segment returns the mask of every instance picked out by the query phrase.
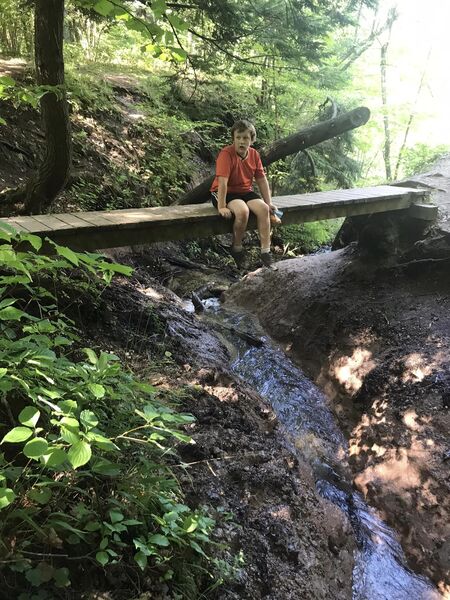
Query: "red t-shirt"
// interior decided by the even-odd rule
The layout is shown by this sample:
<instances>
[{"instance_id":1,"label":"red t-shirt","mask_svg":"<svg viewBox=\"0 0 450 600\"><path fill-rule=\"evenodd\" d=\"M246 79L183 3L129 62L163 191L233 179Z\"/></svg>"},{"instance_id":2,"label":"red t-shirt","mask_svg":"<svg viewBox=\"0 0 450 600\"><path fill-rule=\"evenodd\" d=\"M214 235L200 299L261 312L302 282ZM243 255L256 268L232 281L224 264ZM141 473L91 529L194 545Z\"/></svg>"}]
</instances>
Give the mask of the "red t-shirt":
<instances>
[{"instance_id":1,"label":"red t-shirt","mask_svg":"<svg viewBox=\"0 0 450 600\"><path fill-rule=\"evenodd\" d=\"M237 153L234 144L223 148L217 157L216 166L216 176L209 191L216 192L218 189L218 176L228 177L227 193L245 193L253 190L253 180L264 176L265 172L259 154L255 149L250 147L246 158L242 159Z\"/></svg>"}]
</instances>

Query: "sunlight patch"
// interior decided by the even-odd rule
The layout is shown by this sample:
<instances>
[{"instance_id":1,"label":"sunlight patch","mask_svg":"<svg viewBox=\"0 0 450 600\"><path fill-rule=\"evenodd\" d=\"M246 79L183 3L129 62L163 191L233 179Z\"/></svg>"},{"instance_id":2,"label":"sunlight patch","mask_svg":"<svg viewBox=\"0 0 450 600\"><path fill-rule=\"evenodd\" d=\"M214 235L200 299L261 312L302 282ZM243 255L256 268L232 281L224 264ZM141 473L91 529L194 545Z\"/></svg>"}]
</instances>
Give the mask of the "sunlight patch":
<instances>
[{"instance_id":1,"label":"sunlight patch","mask_svg":"<svg viewBox=\"0 0 450 600\"><path fill-rule=\"evenodd\" d=\"M143 293L154 300L160 300L164 299L162 294L151 287L146 287L148 288L143 289Z\"/></svg>"},{"instance_id":2,"label":"sunlight patch","mask_svg":"<svg viewBox=\"0 0 450 600\"><path fill-rule=\"evenodd\" d=\"M423 379L431 374L433 370L433 368L430 364L426 364L424 357L418 353L413 353L405 359L404 364L406 368L404 374L403 372L402 380L404 383L411 382L421 382Z\"/></svg>"},{"instance_id":3,"label":"sunlight patch","mask_svg":"<svg viewBox=\"0 0 450 600\"><path fill-rule=\"evenodd\" d=\"M392 489L405 491L410 489L414 489L420 486L420 471L416 463L409 458L408 453L405 449L400 449L395 455L383 462L375 466L368 468L358 476L356 477L355 482L359 489L363 491L364 495L367 495L368 487L371 482L378 481Z\"/></svg>"},{"instance_id":4,"label":"sunlight patch","mask_svg":"<svg viewBox=\"0 0 450 600\"><path fill-rule=\"evenodd\" d=\"M334 368L334 374L337 380L344 386L346 390L352 393L356 393L360 388L363 382L364 377L375 367L375 363L372 359L372 352L362 348L356 348L353 352L352 356L344 356L339 358L336 362Z\"/></svg>"}]
</instances>

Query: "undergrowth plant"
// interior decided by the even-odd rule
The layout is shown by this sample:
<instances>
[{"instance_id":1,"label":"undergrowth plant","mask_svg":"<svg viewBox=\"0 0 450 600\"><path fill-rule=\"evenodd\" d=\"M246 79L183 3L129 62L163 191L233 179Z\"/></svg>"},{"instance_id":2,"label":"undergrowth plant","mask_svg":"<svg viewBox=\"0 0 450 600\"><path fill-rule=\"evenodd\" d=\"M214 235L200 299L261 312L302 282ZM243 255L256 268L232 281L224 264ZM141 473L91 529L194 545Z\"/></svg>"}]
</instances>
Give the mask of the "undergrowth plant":
<instances>
[{"instance_id":1,"label":"undergrowth plant","mask_svg":"<svg viewBox=\"0 0 450 600\"><path fill-rule=\"evenodd\" d=\"M179 579L188 564L200 583L208 573L210 561L205 551L215 522L202 509L193 510L183 503L181 490L170 466L177 442L190 443L191 439L181 428L193 422L193 416L179 413L156 397L155 388L138 380L122 367L117 356L90 348L81 349L74 323L58 308L58 279L75 268L93 279L109 282L115 273L129 274L130 268L108 262L102 255L77 253L54 244L54 256L40 254L41 238L2 229L0 233L0 452L0 570L4 588L11 598L65 598L90 587L93 573L98 588L106 569L118 569L140 590L144 576L181 586ZM196 598L196 592L182 596Z\"/></svg>"},{"instance_id":2,"label":"undergrowth plant","mask_svg":"<svg viewBox=\"0 0 450 600\"><path fill-rule=\"evenodd\" d=\"M342 219L333 219L329 220L283 226L277 229L276 235L277 239L277 244L281 242L283 253L290 256L294 256L300 254L315 252L320 248L331 244L333 241L342 223Z\"/></svg>"}]
</instances>

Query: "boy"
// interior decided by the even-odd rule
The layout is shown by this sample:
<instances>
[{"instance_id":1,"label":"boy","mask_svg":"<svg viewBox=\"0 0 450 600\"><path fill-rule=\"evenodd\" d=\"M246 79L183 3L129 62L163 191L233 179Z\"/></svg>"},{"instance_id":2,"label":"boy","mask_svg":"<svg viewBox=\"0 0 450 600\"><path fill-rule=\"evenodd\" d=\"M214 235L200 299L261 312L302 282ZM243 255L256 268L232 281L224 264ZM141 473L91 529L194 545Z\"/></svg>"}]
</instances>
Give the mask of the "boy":
<instances>
[{"instance_id":1,"label":"boy","mask_svg":"<svg viewBox=\"0 0 450 600\"><path fill-rule=\"evenodd\" d=\"M239 120L231 127L232 144L223 148L219 154L216 163L216 176L210 189L212 202L222 218L229 219L234 215L233 232L233 239L231 253L238 267L242 266L244 255L242 244L250 212L256 215L261 247L261 261L263 265L269 267L272 263L272 257L270 253L270 216L277 208L272 204L270 190L261 161L259 154L255 149L251 147L256 138L256 130L252 123L246 120ZM253 192L253 182L255 178L260 194Z\"/></svg>"}]
</instances>

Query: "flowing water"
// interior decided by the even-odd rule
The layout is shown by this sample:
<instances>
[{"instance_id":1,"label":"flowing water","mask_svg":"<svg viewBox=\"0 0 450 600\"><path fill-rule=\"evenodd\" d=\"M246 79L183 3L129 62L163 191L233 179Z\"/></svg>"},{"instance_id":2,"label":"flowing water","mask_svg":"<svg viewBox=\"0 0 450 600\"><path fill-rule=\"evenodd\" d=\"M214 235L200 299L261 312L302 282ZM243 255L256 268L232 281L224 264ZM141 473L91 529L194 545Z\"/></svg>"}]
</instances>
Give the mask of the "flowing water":
<instances>
[{"instance_id":1,"label":"flowing water","mask_svg":"<svg viewBox=\"0 0 450 600\"><path fill-rule=\"evenodd\" d=\"M393 530L388 527L352 488L351 484L339 475L339 462L344 466L347 447L346 441L327 406L326 398L316 386L310 382L298 367L258 329L251 316L222 309L217 300L210 299L204 303L207 310L206 320L212 319L222 330L235 349L235 355L231 367L242 379L268 401L277 415L280 424L284 430L287 443L294 452L301 446L303 454L308 446L314 446L316 454L312 461L319 493L337 505L346 513L354 530L358 546L353 575L353 600L442 600L442 596L428 579L413 573L406 565L404 554ZM260 347L249 345L233 333L236 329L263 336L264 345Z\"/></svg>"}]
</instances>

